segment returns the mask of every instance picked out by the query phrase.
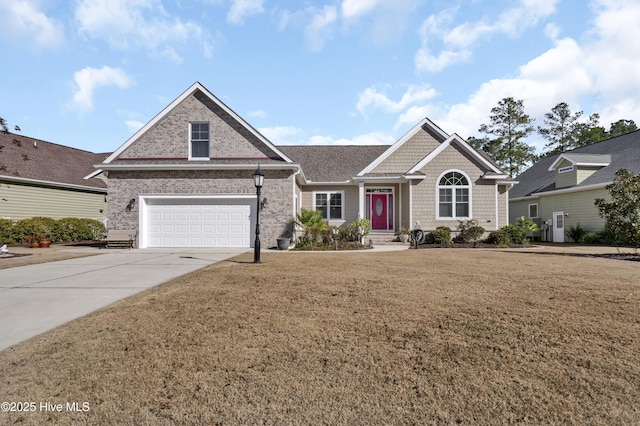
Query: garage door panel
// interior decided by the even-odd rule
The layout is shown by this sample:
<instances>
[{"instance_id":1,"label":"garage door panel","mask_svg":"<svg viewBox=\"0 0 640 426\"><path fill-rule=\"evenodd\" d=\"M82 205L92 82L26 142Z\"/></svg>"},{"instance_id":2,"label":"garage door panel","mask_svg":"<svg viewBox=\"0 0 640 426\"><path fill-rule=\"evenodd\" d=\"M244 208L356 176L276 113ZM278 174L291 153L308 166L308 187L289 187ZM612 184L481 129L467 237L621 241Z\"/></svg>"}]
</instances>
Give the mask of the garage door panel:
<instances>
[{"instance_id":1,"label":"garage door panel","mask_svg":"<svg viewBox=\"0 0 640 426\"><path fill-rule=\"evenodd\" d=\"M252 217L251 212L253 203L248 200L221 199L150 199L147 204L146 218L147 240L148 247L250 247L254 238L252 234Z\"/></svg>"}]
</instances>

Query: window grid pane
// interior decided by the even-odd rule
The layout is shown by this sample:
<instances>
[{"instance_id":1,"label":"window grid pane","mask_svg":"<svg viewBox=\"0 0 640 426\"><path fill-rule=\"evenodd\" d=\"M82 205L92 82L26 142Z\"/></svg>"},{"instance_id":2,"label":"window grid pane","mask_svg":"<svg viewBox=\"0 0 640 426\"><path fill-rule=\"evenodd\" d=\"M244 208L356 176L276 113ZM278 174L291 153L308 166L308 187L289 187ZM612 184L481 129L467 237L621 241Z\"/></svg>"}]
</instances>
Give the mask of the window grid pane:
<instances>
[{"instance_id":1,"label":"window grid pane","mask_svg":"<svg viewBox=\"0 0 640 426\"><path fill-rule=\"evenodd\" d=\"M342 219L342 193L335 193L330 195L330 219Z\"/></svg>"},{"instance_id":2,"label":"window grid pane","mask_svg":"<svg viewBox=\"0 0 640 426\"><path fill-rule=\"evenodd\" d=\"M439 217L453 217L453 202L452 189L447 189L441 188L439 191Z\"/></svg>"},{"instance_id":3,"label":"window grid pane","mask_svg":"<svg viewBox=\"0 0 640 426\"><path fill-rule=\"evenodd\" d=\"M209 158L209 123L191 123L191 157L202 158Z\"/></svg>"},{"instance_id":4,"label":"window grid pane","mask_svg":"<svg viewBox=\"0 0 640 426\"><path fill-rule=\"evenodd\" d=\"M328 219L327 212L328 214L327 205L327 194L325 193L317 193L316 196L316 210L320 211L321 212L324 219Z\"/></svg>"}]
</instances>

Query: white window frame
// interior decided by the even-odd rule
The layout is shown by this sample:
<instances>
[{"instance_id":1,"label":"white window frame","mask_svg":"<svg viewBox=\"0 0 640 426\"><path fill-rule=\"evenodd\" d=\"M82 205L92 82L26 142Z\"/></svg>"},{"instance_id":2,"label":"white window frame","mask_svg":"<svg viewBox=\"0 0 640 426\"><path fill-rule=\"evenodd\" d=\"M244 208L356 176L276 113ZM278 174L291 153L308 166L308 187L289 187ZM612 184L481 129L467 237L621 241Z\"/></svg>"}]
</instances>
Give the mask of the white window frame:
<instances>
[{"instance_id":1,"label":"white window frame","mask_svg":"<svg viewBox=\"0 0 640 426\"><path fill-rule=\"evenodd\" d=\"M528 217L532 219L540 217L539 216L539 210L538 203L530 203L532 204L528 204ZM535 207L535 211L536 215L534 216L531 215L531 209L534 205Z\"/></svg>"},{"instance_id":2,"label":"white window frame","mask_svg":"<svg viewBox=\"0 0 640 426\"><path fill-rule=\"evenodd\" d=\"M471 180L467 174L460 170L456 169L451 169L440 174L436 181L435 196L435 202L436 220L447 220L472 219L472 189ZM452 189L453 217L440 216L440 189ZM467 189L468 193L468 208L469 216L458 216L456 210L456 195L457 189ZM440 182L443 177L452 172L458 173L463 176L467 180L468 184L464 185L450 186L440 185Z\"/></svg>"},{"instance_id":3,"label":"white window frame","mask_svg":"<svg viewBox=\"0 0 640 426\"><path fill-rule=\"evenodd\" d=\"M345 208L346 203L345 196L345 192L342 190L336 190L332 191L328 190L326 191L313 191L313 210L317 210L316 203L316 194L325 194L327 197L327 218L324 218L325 221L333 221L344 220L345 214ZM330 202L332 194L341 194L341 218L330 218Z\"/></svg>"},{"instance_id":4,"label":"white window frame","mask_svg":"<svg viewBox=\"0 0 640 426\"><path fill-rule=\"evenodd\" d=\"M202 161L206 161L210 160L211 150L211 126L209 122L203 121L195 121L189 123L188 130L188 159L191 160ZM208 137L208 156L204 157L194 157L192 153L193 148L192 129L193 124L207 124L209 128ZM197 141L202 141L200 140L194 140Z\"/></svg>"}]
</instances>

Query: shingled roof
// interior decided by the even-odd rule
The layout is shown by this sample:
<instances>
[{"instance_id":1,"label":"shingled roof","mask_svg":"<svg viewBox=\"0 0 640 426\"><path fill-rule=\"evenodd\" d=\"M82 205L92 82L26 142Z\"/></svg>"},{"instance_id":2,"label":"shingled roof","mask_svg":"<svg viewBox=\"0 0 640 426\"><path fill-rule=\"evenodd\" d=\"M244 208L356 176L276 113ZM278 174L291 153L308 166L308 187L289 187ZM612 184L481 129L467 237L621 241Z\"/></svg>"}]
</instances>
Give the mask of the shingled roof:
<instances>
[{"instance_id":1,"label":"shingled roof","mask_svg":"<svg viewBox=\"0 0 640 426\"><path fill-rule=\"evenodd\" d=\"M390 147L386 145L336 145L314 146L307 145L305 146L278 146L278 148L294 161L300 165L307 180L313 182L344 182L350 180Z\"/></svg>"},{"instance_id":2,"label":"shingled roof","mask_svg":"<svg viewBox=\"0 0 640 426\"><path fill-rule=\"evenodd\" d=\"M0 132L0 176L12 178L18 178L58 184L91 187L102 189L106 189L106 183L101 179L83 179L88 175L95 171L94 164L99 164L107 157L108 153L98 154L33 138L8 132Z\"/></svg>"},{"instance_id":3,"label":"shingled roof","mask_svg":"<svg viewBox=\"0 0 640 426\"><path fill-rule=\"evenodd\" d=\"M578 148L567 152L546 157L536 163L516 178L519 183L509 193L510 199L531 196L544 192L555 190L555 171L548 169L562 154L566 158L577 163L600 162L610 158L610 164L601 168L579 184L575 188L612 182L615 178L615 171L624 168L635 174L640 173L640 130L597 143Z\"/></svg>"}]
</instances>

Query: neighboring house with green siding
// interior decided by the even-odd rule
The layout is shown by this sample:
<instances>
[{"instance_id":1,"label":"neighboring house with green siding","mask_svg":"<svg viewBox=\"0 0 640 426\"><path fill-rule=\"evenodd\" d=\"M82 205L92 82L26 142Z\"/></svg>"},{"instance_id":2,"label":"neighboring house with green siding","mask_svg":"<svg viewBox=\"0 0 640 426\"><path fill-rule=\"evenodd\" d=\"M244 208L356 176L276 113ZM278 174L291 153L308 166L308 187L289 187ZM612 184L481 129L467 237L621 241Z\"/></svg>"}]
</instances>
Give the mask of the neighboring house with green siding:
<instances>
[{"instance_id":1,"label":"neighboring house with green siding","mask_svg":"<svg viewBox=\"0 0 640 426\"><path fill-rule=\"evenodd\" d=\"M538 236L542 241L561 242L568 241L565 232L569 227L579 225L588 231L599 232L603 230L605 222L598 214L598 210L594 203L597 198L609 199L609 194L605 186L614 181L616 171L624 168L635 174L640 173L640 130L600 142L543 158L515 179L520 182L510 192L510 222L514 223L519 217L524 216L536 222L541 228Z\"/></svg>"},{"instance_id":2,"label":"neighboring house with green siding","mask_svg":"<svg viewBox=\"0 0 640 426\"><path fill-rule=\"evenodd\" d=\"M109 154L98 154L13 133L0 131L0 218L20 219L38 216L44 216L57 219L67 217L85 218L104 220L107 216L107 185L101 173L97 173L93 165L101 163Z\"/></svg>"}]
</instances>

